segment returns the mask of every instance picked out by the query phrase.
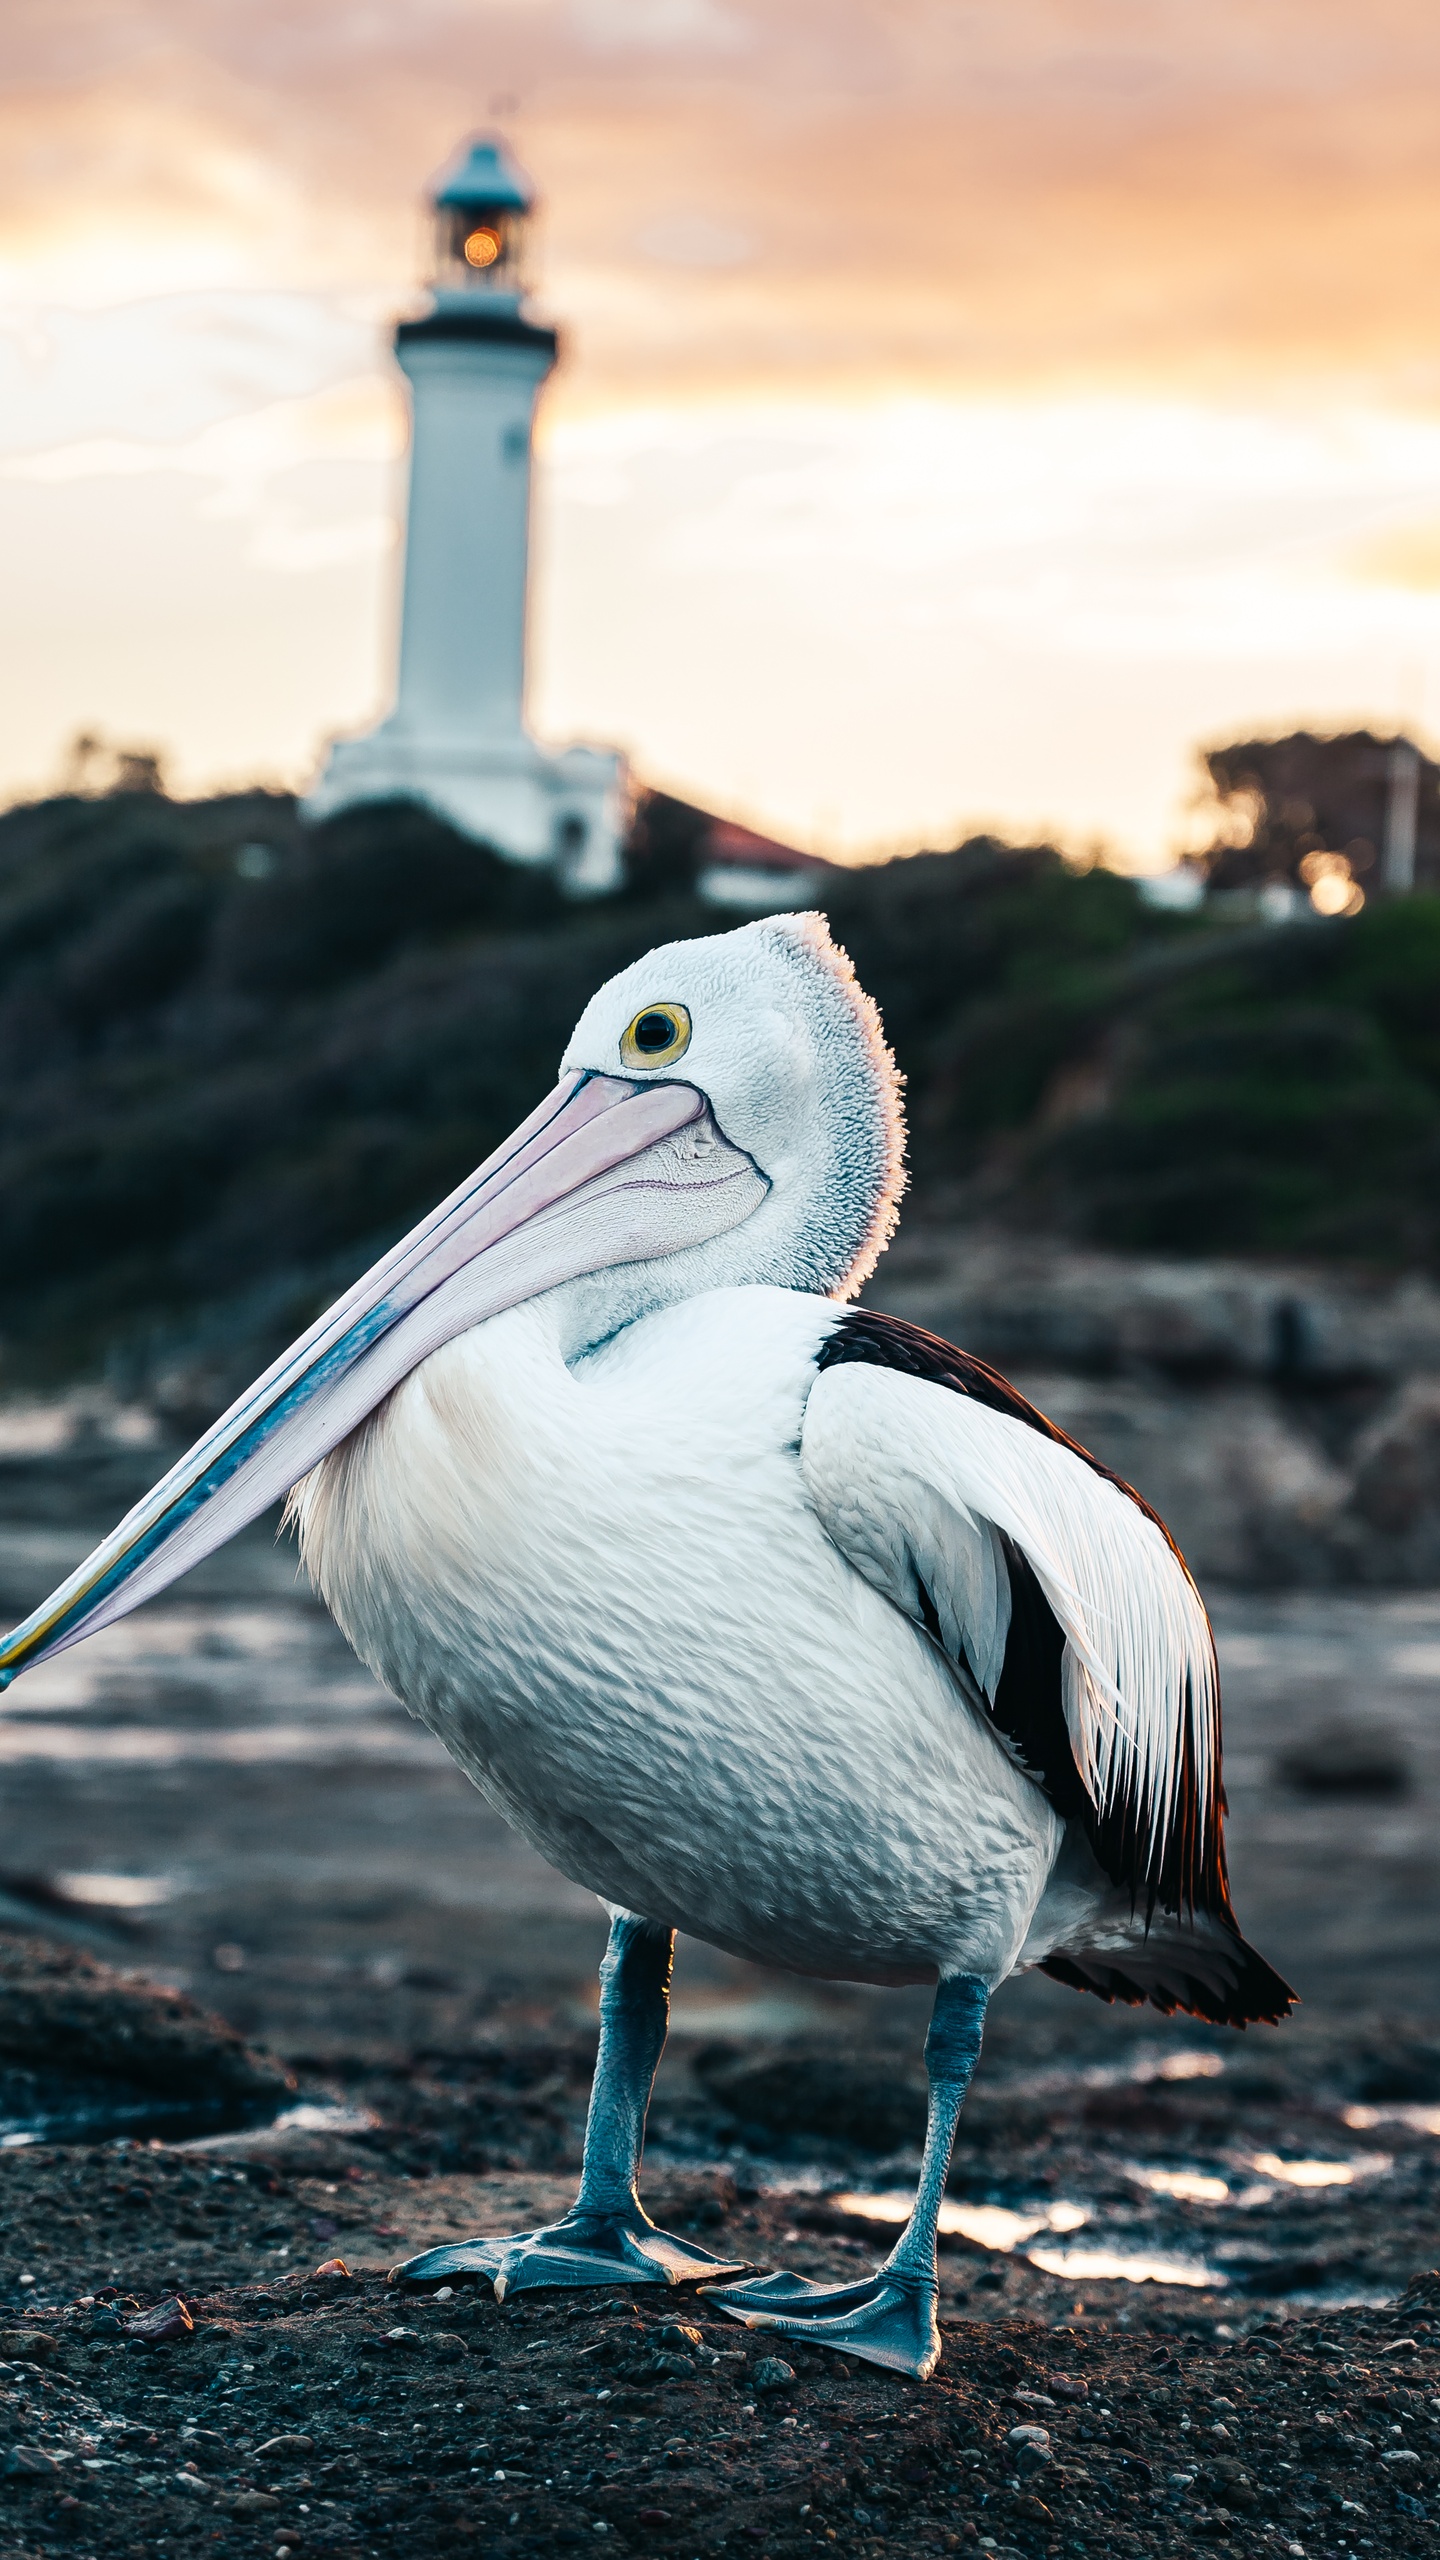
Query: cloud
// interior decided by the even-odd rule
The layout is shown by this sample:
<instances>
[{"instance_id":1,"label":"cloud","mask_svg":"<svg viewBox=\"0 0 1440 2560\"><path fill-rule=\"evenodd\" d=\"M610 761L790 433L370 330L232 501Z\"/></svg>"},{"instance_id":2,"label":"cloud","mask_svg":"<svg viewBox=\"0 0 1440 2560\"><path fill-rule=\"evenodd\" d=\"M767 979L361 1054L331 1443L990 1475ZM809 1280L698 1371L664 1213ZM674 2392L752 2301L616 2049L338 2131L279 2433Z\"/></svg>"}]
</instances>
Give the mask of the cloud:
<instances>
[{"instance_id":1,"label":"cloud","mask_svg":"<svg viewBox=\"0 0 1440 2560\"><path fill-rule=\"evenodd\" d=\"M190 780L253 762L300 773L318 733L363 719L384 699L398 400L383 323L413 292L424 261L423 186L465 129L502 121L539 184L542 299L563 321L566 358L542 413L534 704L549 733L629 738L647 770L795 833L845 845L947 831L971 818L1106 829L1155 850L1193 737L1302 719L1396 716L1405 667L1440 664L1440 361L1431 280L1440 267L1440 12L1412 0L526 0L10 0L0 20L0 512L12 643L0 692L0 773L33 773L36 743L85 721L171 740Z\"/></svg>"},{"instance_id":2,"label":"cloud","mask_svg":"<svg viewBox=\"0 0 1440 2560\"><path fill-rule=\"evenodd\" d=\"M77 480L175 471L247 488L310 462L393 461L405 450L405 416L398 390L376 376L364 376L294 401L285 401L210 424L195 436L179 441L145 441L114 436L85 438L0 461L0 477L54 485Z\"/></svg>"},{"instance_id":3,"label":"cloud","mask_svg":"<svg viewBox=\"0 0 1440 2560\"><path fill-rule=\"evenodd\" d=\"M573 24L586 43L596 50L725 53L746 49L750 33L742 19L713 0L573 0Z\"/></svg>"},{"instance_id":4,"label":"cloud","mask_svg":"<svg viewBox=\"0 0 1440 2560\"><path fill-rule=\"evenodd\" d=\"M755 255L756 243L750 234L737 226L682 208L661 213L646 222L636 235L635 246L647 258L682 267L723 268L746 263Z\"/></svg>"},{"instance_id":5,"label":"cloud","mask_svg":"<svg viewBox=\"0 0 1440 2560\"><path fill-rule=\"evenodd\" d=\"M1433 516L1391 529L1353 547L1343 564L1359 583L1429 594L1440 591L1440 520Z\"/></svg>"},{"instance_id":6,"label":"cloud","mask_svg":"<svg viewBox=\"0 0 1440 2560\"><path fill-rule=\"evenodd\" d=\"M257 291L225 291L156 297L89 311L42 305L0 314L0 454L107 436L149 441L185 439L220 421L277 402L306 397L381 365L383 340L374 314L344 297Z\"/></svg>"},{"instance_id":7,"label":"cloud","mask_svg":"<svg viewBox=\"0 0 1440 2560\"><path fill-rule=\"evenodd\" d=\"M1440 17L1419 0L1210 0L1202 11L1137 0L1009 0L1005 9L927 0L441 0L383 8L338 0L59 0L11 0L0 45L9 65L0 104L0 250L12 295L102 301L202 284L311 291L370 283L398 293L415 271L418 190L466 124L486 122L497 96L546 194L546 291L577 319L573 398L707 395L725 384L973 386L1166 382L1234 391L1299 369L1429 401L1440 391L1430 280L1440 259L1440 191L1435 188ZM707 238L757 243L729 266L692 248ZM691 226L692 254L654 247L677 220Z\"/></svg>"}]
</instances>

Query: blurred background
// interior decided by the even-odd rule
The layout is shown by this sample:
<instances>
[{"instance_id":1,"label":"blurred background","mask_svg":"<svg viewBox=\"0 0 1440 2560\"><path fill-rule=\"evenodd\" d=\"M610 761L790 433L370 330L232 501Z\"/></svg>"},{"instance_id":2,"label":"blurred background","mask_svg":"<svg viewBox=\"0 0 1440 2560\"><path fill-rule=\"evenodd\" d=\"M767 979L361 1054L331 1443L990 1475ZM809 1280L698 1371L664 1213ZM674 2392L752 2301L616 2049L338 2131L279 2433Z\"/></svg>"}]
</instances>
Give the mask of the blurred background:
<instances>
[{"instance_id":1,"label":"blurred background","mask_svg":"<svg viewBox=\"0 0 1440 2560\"><path fill-rule=\"evenodd\" d=\"M868 1294L992 1359L1167 1515L1214 1607L1226 1690L1232 1858L1243 1923L1323 2022L1406 2020L1333 2083L1347 2102L1440 2115L1440 1861L1440 773L1430 751L1440 714L1440 23L1412 0L1217 0L1197 14L1114 0L1017 0L986 12L913 0L414 0L404 10L317 0L14 0L0 53L0 1586L18 1619L281 1344L523 1116L594 984L652 944L781 904L823 907L877 1000L908 1081L915 1177L900 1236ZM0 1911L176 1980L311 2067L465 2044L498 2019L583 2013L601 1915L501 1829L431 1741L359 1671L303 1589L270 1524L147 1612L20 1683L0 1720L8 1814ZM588 901L402 798L309 822L299 800L329 736L384 711L395 645L406 417L391 325L422 306L424 187L467 126L500 125L541 189L537 305L564 333L536 444L529 707L535 733L623 747L634 785L616 883ZM736 2041L860 2031L865 2002L686 1952L680 2021ZM1015 2036L1099 2053L1120 2023L1043 1984L1016 1990Z\"/></svg>"}]
</instances>

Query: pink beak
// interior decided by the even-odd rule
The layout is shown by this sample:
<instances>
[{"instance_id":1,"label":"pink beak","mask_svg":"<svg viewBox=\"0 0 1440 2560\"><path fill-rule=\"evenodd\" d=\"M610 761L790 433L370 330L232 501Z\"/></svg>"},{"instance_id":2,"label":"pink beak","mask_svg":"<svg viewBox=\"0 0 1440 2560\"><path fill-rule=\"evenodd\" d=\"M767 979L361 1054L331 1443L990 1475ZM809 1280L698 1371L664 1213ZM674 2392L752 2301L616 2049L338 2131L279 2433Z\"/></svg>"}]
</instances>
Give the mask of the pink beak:
<instances>
[{"instance_id":1,"label":"pink beak","mask_svg":"<svg viewBox=\"0 0 1440 2560\"><path fill-rule=\"evenodd\" d=\"M769 1189L748 1158L717 1137L703 1096L690 1085L571 1074L489 1159L355 1284L251 1386L65 1582L0 1645L0 1684L116 1620L175 1580L282 1496L346 1436L429 1354L461 1332L572 1277L677 1250L740 1223ZM693 1144L703 1120L711 1143Z\"/></svg>"}]
</instances>

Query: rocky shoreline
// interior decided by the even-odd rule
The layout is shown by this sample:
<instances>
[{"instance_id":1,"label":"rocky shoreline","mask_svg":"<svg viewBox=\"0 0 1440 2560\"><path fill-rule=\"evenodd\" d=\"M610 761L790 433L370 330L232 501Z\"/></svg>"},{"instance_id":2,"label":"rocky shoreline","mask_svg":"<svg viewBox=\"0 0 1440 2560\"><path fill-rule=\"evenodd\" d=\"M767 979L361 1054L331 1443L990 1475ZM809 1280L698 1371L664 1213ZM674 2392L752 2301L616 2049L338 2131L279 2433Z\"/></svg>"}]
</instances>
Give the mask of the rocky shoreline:
<instances>
[{"instance_id":1,"label":"rocky shoreline","mask_svg":"<svg viewBox=\"0 0 1440 2560\"><path fill-rule=\"evenodd\" d=\"M1045 2019L1002 2016L962 2130L943 2221L941 2369L927 2387L743 2331L694 2290L526 2296L496 2304L488 2284L419 2292L387 2281L387 2269L426 2242L552 2218L571 2195L594 2038L556 2013L501 2016L462 2050L244 2062L230 2030L175 1994L165 2001L133 1976L12 1941L0 2043L43 2072L43 1991L118 2022L109 2055L91 2044L92 2082L134 2086L133 2004L161 2103L204 2080L213 2048L233 2077L270 2074L272 2122L180 2143L146 2135L21 2145L4 2160L0 2392L3 2560L131 2560L190 2541L208 2552L388 2560L391 2552L769 2552L1061 2554L1428 2554L1440 2514L1440 2277L1431 2271L1440 2152L1440 2028L1316 2020L1245 2042L1184 2024L1165 2035L1080 2002ZM882 2256L914 2172L918 2081L909 2038L878 2028L867 2039L692 2043L666 2057L643 2192L656 2218L755 2264L852 2279Z\"/></svg>"}]
</instances>

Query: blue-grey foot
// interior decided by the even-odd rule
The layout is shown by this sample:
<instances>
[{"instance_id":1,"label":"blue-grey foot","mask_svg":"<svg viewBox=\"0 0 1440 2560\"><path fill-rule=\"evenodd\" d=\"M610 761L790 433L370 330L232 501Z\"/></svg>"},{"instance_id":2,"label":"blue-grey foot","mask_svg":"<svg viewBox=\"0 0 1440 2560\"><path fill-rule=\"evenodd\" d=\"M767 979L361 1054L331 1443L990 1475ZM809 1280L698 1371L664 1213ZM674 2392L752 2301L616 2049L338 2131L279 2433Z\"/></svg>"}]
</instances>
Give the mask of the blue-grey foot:
<instances>
[{"instance_id":1,"label":"blue-grey foot","mask_svg":"<svg viewBox=\"0 0 1440 2560\"><path fill-rule=\"evenodd\" d=\"M429 2285L466 2277L489 2278L498 2299L529 2288L699 2283L743 2274L749 2262L720 2259L693 2243L659 2230L641 2210L628 2207L616 2215L574 2209L557 2223L525 2234L443 2244L391 2268L389 2281L410 2285Z\"/></svg>"},{"instance_id":2,"label":"blue-grey foot","mask_svg":"<svg viewBox=\"0 0 1440 2560\"><path fill-rule=\"evenodd\" d=\"M940 1980L925 2049L929 2091L926 2139L913 2211L888 2260L868 2279L845 2286L829 2286L784 2272L742 2283L706 2288L708 2300L751 2329L848 2354L878 2366L927 2381L939 2361L937 2224L960 2111L979 2050L989 1989L980 1977L956 1973Z\"/></svg>"},{"instance_id":3,"label":"blue-grey foot","mask_svg":"<svg viewBox=\"0 0 1440 2560\"><path fill-rule=\"evenodd\" d=\"M936 2314L937 2288L933 2279L883 2267L872 2278L837 2288L782 2271L742 2284L707 2287L706 2298L752 2330L769 2332L815 2347L826 2347L920 2380L928 2379L939 2360L941 2345Z\"/></svg>"}]
</instances>

